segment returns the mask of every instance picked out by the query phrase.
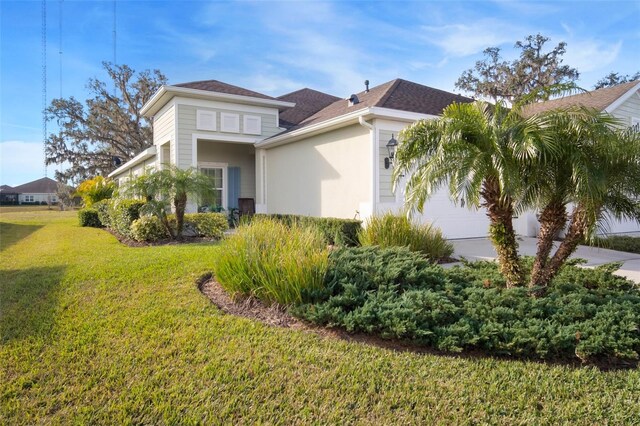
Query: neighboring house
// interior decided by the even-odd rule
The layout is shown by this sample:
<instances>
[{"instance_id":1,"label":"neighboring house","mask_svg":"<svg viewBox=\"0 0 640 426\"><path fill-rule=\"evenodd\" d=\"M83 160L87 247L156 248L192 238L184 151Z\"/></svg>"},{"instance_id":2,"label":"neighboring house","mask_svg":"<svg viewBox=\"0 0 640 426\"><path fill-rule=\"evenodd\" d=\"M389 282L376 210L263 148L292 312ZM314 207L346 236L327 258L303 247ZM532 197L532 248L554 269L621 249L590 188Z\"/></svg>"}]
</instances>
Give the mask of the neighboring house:
<instances>
[{"instance_id":1,"label":"neighboring house","mask_svg":"<svg viewBox=\"0 0 640 426\"><path fill-rule=\"evenodd\" d=\"M12 186L6 185L0 185L0 205L14 205L18 204L18 194Z\"/></svg>"},{"instance_id":2,"label":"neighboring house","mask_svg":"<svg viewBox=\"0 0 640 426\"><path fill-rule=\"evenodd\" d=\"M526 109L526 114L530 115L552 109L576 106L582 106L592 108L598 111L605 112L617 118L623 127L632 127L640 132L640 79L631 82L560 98L532 105ZM527 213L520 216L515 222L516 232L523 235L536 236L539 229L539 224L534 213ZM604 227L607 233L617 233L640 232L640 227L636 221L618 221L608 216Z\"/></svg>"},{"instance_id":3,"label":"neighboring house","mask_svg":"<svg viewBox=\"0 0 640 426\"><path fill-rule=\"evenodd\" d=\"M57 203L57 182L51 178L46 177L18 186L12 189L18 194L18 203L23 204L40 203L44 202L48 204Z\"/></svg>"},{"instance_id":4,"label":"neighboring house","mask_svg":"<svg viewBox=\"0 0 640 426\"><path fill-rule=\"evenodd\" d=\"M404 128L417 120L435 118L452 102L471 102L472 99L405 80L396 79L343 99L310 89L303 89L276 98L214 80L195 82L162 87L142 109L144 115L153 119L153 145L108 175L120 181L144 172L145 168L161 168L163 164L174 164L182 168L195 167L212 177L216 196L204 203L227 209L238 207L238 198L254 199L257 212L363 219L387 211L402 211L404 206L403 183L394 193L391 180L392 167L387 168L389 153L386 145ZM484 210L471 210L453 204L444 188L430 199L418 219L438 225L449 239L486 236L489 223ZM626 97L624 102L613 101L603 108L619 102L614 109L623 111L634 98L625 93L615 98ZM528 218L520 218L521 227L526 236L535 231L534 226L528 227ZM199 207L192 201L188 208L194 212Z\"/></svg>"}]
</instances>

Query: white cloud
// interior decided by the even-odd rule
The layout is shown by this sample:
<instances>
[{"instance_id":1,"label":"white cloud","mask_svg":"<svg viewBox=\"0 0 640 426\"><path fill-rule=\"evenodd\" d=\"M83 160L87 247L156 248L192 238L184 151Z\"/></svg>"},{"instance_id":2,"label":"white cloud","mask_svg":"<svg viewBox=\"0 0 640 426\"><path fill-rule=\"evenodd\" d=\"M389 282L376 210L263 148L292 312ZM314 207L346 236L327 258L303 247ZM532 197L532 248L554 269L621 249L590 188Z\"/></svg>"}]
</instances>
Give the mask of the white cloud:
<instances>
[{"instance_id":1,"label":"white cloud","mask_svg":"<svg viewBox=\"0 0 640 426\"><path fill-rule=\"evenodd\" d=\"M622 40L615 43L607 43L591 39L584 40L569 40L567 43L567 50L564 56L564 63L572 67L577 68L580 73L598 70L608 70L610 64L614 63L618 57L622 46Z\"/></svg>"},{"instance_id":2,"label":"white cloud","mask_svg":"<svg viewBox=\"0 0 640 426\"><path fill-rule=\"evenodd\" d=\"M489 18L475 21L471 23L457 24L452 24L440 26L422 26L424 33L422 37L426 42L437 45L448 55L458 57L466 56L478 53L491 46L499 46L505 43L513 44L517 39L521 39L527 33L522 27L513 25L499 20Z\"/></svg>"},{"instance_id":3,"label":"white cloud","mask_svg":"<svg viewBox=\"0 0 640 426\"><path fill-rule=\"evenodd\" d=\"M41 143L37 143L21 141L5 141L0 143L0 183L15 186L43 177L44 172L43 157L43 149ZM53 170L50 166L48 176L53 176Z\"/></svg>"}]
</instances>

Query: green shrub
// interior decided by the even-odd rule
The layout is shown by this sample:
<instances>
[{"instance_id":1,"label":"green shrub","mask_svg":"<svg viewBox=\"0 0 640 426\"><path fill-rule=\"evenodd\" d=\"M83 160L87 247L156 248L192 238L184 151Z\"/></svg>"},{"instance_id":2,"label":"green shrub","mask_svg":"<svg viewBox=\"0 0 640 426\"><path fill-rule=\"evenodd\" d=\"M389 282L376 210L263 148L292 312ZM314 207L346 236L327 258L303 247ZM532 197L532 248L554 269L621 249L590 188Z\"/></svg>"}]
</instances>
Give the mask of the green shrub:
<instances>
[{"instance_id":1,"label":"green shrub","mask_svg":"<svg viewBox=\"0 0 640 426\"><path fill-rule=\"evenodd\" d=\"M95 227L100 228L102 225L99 219L98 213L95 209L91 208L85 208L78 211L79 224L83 227Z\"/></svg>"},{"instance_id":2,"label":"green shrub","mask_svg":"<svg viewBox=\"0 0 640 426\"><path fill-rule=\"evenodd\" d=\"M194 225L196 231L198 232L199 236L211 238L220 239L223 237L224 233L229 227L227 215L223 213L196 213L192 214L185 214L184 221Z\"/></svg>"},{"instance_id":3,"label":"green shrub","mask_svg":"<svg viewBox=\"0 0 640 426\"><path fill-rule=\"evenodd\" d=\"M621 235L611 235L613 236L597 238L589 244L591 245L607 249L628 252L631 253L640 253L640 237L636 237Z\"/></svg>"},{"instance_id":4,"label":"green shrub","mask_svg":"<svg viewBox=\"0 0 640 426\"><path fill-rule=\"evenodd\" d=\"M302 302L302 290L320 289L322 285L328 259L328 250L319 230L294 224L289 226L277 221L262 219L255 219L250 224L238 226L236 233L223 240L214 268L216 278L224 288L232 294L249 295L254 296L265 302L286 305Z\"/></svg>"},{"instance_id":5,"label":"green shrub","mask_svg":"<svg viewBox=\"0 0 640 426\"><path fill-rule=\"evenodd\" d=\"M80 183L75 193L82 198L85 207L92 207L94 203L102 200L109 199L112 197L116 189L116 184L112 180L103 178L102 176L98 176Z\"/></svg>"},{"instance_id":6,"label":"green shrub","mask_svg":"<svg viewBox=\"0 0 640 426\"><path fill-rule=\"evenodd\" d=\"M131 227L132 222L140 217L140 209L146 204L142 201L133 199L113 199L110 203L109 211L110 223L110 229L125 237L132 238Z\"/></svg>"},{"instance_id":7,"label":"green shrub","mask_svg":"<svg viewBox=\"0 0 640 426\"><path fill-rule=\"evenodd\" d=\"M98 216L101 223L104 227L111 228L110 217L110 199L105 199L94 203L93 204L92 208L98 212Z\"/></svg>"},{"instance_id":8,"label":"green shrub","mask_svg":"<svg viewBox=\"0 0 640 426\"><path fill-rule=\"evenodd\" d=\"M142 216L138 219L134 220L131 225L131 235L134 240L142 242L153 242L169 238L169 236L166 230L158 218L154 216L146 215L147 216Z\"/></svg>"},{"instance_id":9,"label":"green shrub","mask_svg":"<svg viewBox=\"0 0 640 426\"><path fill-rule=\"evenodd\" d=\"M358 234L361 228L362 222L358 220L333 218L325 218L297 215L275 214L257 214L253 217L260 218L268 218L279 221L287 225L297 224L305 226L313 226L318 228L322 233L326 243L331 245L358 246Z\"/></svg>"},{"instance_id":10,"label":"green shrub","mask_svg":"<svg viewBox=\"0 0 640 426\"><path fill-rule=\"evenodd\" d=\"M331 253L324 286L302 293L306 303L291 308L293 314L317 324L341 327L349 331L377 334L384 338L405 339L442 350L457 352L467 349L480 349L496 354L545 359L579 359L583 361L616 360L637 360L640 352L640 291L634 283L610 273L615 266L591 270L569 265L553 281L546 297L532 298L527 288L504 289L494 282L500 275L496 263L478 262L446 270L437 265L432 265L421 256L405 247L395 248L362 247L358 248L342 248ZM589 284L583 285L587 276Z\"/></svg>"},{"instance_id":11,"label":"green shrub","mask_svg":"<svg viewBox=\"0 0 640 426\"><path fill-rule=\"evenodd\" d=\"M373 216L367 220L365 226L359 234L359 241L362 246L399 247L406 246L413 251L421 253L433 261L450 257L453 253L453 245L444 238L440 229L430 224L419 225L413 222L404 216L387 213L381 216Z\"/></svg>"}]
</instances>

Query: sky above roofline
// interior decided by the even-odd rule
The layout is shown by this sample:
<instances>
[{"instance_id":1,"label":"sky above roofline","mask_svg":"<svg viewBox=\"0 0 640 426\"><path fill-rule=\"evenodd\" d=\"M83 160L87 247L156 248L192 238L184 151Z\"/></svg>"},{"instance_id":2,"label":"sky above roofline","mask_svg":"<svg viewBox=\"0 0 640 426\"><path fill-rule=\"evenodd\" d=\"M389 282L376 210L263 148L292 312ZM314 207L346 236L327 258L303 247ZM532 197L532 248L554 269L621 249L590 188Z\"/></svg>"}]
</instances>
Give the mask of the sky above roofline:
<instances>
[{"instance_id":1,"label":"sky above roofline","mask_svg":"<svg viewBox=\"0 0 640 426\"><path fill-rule=\"evenodd\" d=\"M640 70L640 29L637 24L640 7L639 1L577 1L533 2L504 0L463 2L435 1L405 2L209 2L129 1L117 0L116 5L116 60L138 70L159 68L168 78L170 84L199 80L215 79L275 97L305 87L343 97L361 91L367 78L374 86L396 78L402 78L439 89L457 92L453 84L464 70L472 67L487 46L500 46L506 58L514 59L513 44L530 34L541 33L552 38L550 44L567 41L566 64L577 68L581 74L579 85L590 90L597 80L612 71L628 74ZM0 2L0 109L0 184L17 185L43 176L42 152L41 1L4 1ZM100 62L113 60L113 1L47 1L47 75L48 101L58 96L87 99L86 82L93 77L107 79ZM49 167L48 175L53 176L53 167Z\"/></svg>"}]
</instances>

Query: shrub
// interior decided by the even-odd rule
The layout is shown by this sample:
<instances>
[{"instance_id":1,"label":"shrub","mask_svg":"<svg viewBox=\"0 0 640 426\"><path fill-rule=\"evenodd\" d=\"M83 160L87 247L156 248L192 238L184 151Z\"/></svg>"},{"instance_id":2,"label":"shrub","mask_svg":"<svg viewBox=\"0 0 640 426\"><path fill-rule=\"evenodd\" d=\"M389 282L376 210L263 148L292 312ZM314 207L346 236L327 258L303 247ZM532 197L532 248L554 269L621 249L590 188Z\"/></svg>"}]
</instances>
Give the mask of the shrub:
<instances>
[{"instance_id":1,"label":"shrub","mask_svg":"<svg viewBox=\"0 0 640 426\"><path fill-rule=\"evenodd\" d=\"M199 236L211 238L220 239L223 237L224 233L229 227L227 215L223 213L195 213L193 214L185 214L185 223L189 223L193 224Z\"/></svg>"},{"instance_id":2,"label":"shrub","mask_svg":"<svg viewBox=\"0 0 640 426\"><path fill-rule=\"evenodd\" d=\"M268 218L279 221L287 225L297 224L305 226L313 226L318 228L323 235L326 243L331 245L358 246L358 234L361 228L362 222L358 220L333 218L325 218L297 215L275 214L257 214L253 217L260 218Z\"/></svg>"},{"instance_id":3,"label":"shrub","mask_svg":"<svg viewBox=\"0 0 640 426\"><path fill-rule=\"evenodd\" d=\"M608 249L633 253L640 253L640 237L635 237L623 235L611 235L613 236L596 238L590 245L591 245Z\"/></svg>"},{"instance_id":4,"label":"shrub","mask_svg":"<svg viewBox=\"0 0 640 426\"><path fill-rule=\"evenodd\" d=\"M116 186L114 182L101 176L97 176L85 181L80 184L75 192L82 198L85 207L91 207L95 203L102 200L111 198L113 196Z\"/></svg>"},{"instance_id":5,"label":"shrub","mask_svg":"<svg viewBox=\"0 0 640 426\"><path fill-rule=\"evenodd\" d=\"M93 204L92 208L96 210L100 221L103 226L109 228L111 227L110 218L110 199L106 199L97 202Z\"/></svg>"},{"instance_id":6,"label":"shrub","mask_svg":"<svg viewBox=\"0 0 640 426\"><path fill-rule=\"evenodd\" d=\"M169 236L166 230L158 218L154 216L146 215L134 220L131 225L131 235L134 240L142 242L153 242L169 238Z\"/></svg>"},{"instance_id":7,"label":"shrub","mask_svg":"<svg viewBox=\"0 0 640 426\"><path fill-rule=\"evenodd\" d=\"M300 226L295 224L288 226L280 222L266 219L256 219L249 224L239 226L236 233L223 240L214 268L215 277L225 289L233 294L254 296L265 302L286 305L302 302L302 291L322 288L328 257L328 250L321 233L313 228Z\"/></svg>"},{"instance_id":8,"label":"shrub","mask_svg":"<svg viewBox=\"0 0 640 426\"><path fill-rule=\"evenodd\" d=\"M497 265L490 262L478 262L446 270L425 260L421 255L406 248L361 247L340 249L331 253L324 287L303 293L305 303L291 308L294 315L321 325L337 326L353 332L373 333L385 338L404 339L443 350L457 352L467 349L482 349L491 353L541 359L578 359L585 361L637 360L640 352L640 291L636 285L626 279L612 275L613 265L590 270L567 264L552 283L545 297L533 298L526 288L497 288L491 280L500 276ZM582 285L587 277L589 285Z\"/></svg>"},{"instance_id":9,"label":"shrub","mask_svg":"<svg viewBox=\"0 0 640 426\"><path fill-rule=\"evenodd\" d=\"M95 209L89 208L85 208L78 211L79 224L83 227L101 227L102 225L99 219L98 213Z\"/></svg>"},{"instance_id":10,"label":"shrub","mask_svg":"<svg viewBox=\"0 0 640 426\"><path fill-rule=\"evenodd\" d=\"M379 246L383 248L398 246L406 246L413 251L421 253L434 262L449 257L453 254L453 245L444 238L440 229L430 224L418 225L404 216L387 213L381 216L373 216L367 220L364 228L359 234L359 243L364 246Z\"/></svg>"},{"instance_id":11,"label":"shrub","mask_svg":"<svg viewBox=\"0 0 640 426\"><path fill-rule=\"evenodd\" d=\"M113 199L110 203L109 213L110 221L110 229L125 237L132 238L131 227L132 222L140 217L140 209L144 206L144 202L139 200L123 199Z\"/></svg>"}]
</instances>

